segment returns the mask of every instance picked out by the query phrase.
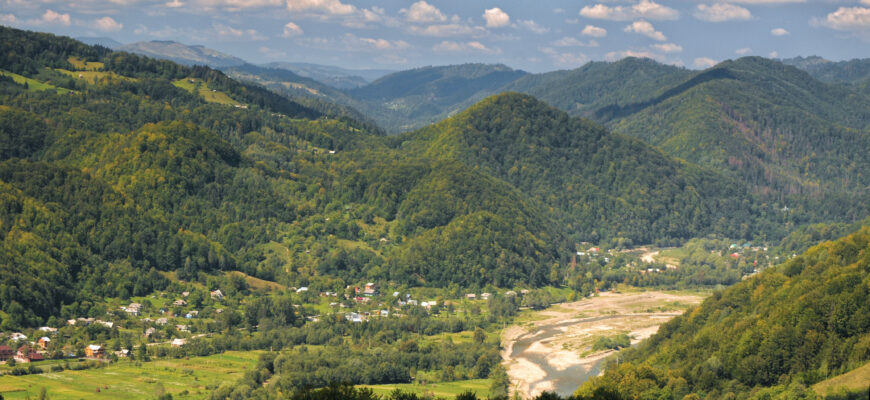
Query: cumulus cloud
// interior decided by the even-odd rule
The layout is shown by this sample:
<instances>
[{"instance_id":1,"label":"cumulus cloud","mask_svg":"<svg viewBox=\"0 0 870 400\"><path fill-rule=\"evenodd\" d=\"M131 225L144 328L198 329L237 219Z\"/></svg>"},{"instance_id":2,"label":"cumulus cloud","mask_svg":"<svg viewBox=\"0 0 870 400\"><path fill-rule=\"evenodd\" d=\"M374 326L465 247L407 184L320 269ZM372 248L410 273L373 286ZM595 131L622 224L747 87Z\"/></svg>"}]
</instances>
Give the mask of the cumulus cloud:
<instances>
[{"instance_id":1,"label":"cumulus cloud","mask_svg":"<svg viewBox=\"0 0 870 400\"><path fill-rule=\"evenodd\" d=\"M589 57L582 53L562 52L550 47L544 47L539 50L544 54L556 65L562 67L577 67L586 63L589 61Z\"/></svg>"},{"instance_id":2,"label":"cumulus cloud","mask_svg":"<svg viewBox=\"0 0 870 400\"><path fill-rule=\"evenodd\" d=\"M773 51L768 54L769 58L778 58L778 53L777 51Z\"/></svg>"},{"instance_id":3,"label":"cumulus cloud","mask_svg":"<svg viewBox=\"0 0 870 400\"><path fill-rule=\"evenodd\" d=\"M67 26L71 25L71 19L70 14L62 14L54 11L48 8L43 15L38 19L29 20L28 22L33 25L57 24Z\"/></svg>"},{"instance_id":4,"label":"cumulus cloud","mask_svg":"<svg viewBox=\"0 0 870 400\"><path fill-rule=\"evenodd\" d=\"M585 36L596 37L598 38L605 37L607 33L607 30L603 28L591 25L586 25L584 29L582 30L581 34Z\"/></svg>"},{"instance_id":5,"label":"cumulus cloud","mask_svg":"<svg viewBox=\"0 0 870 400\"><path fill-rule=\"evenodd\" d=\"M253 29L239 29L229 26L221 24L214 24L213 27L214 33L221 37L236 39L253 40L257 41L266 40L266 38Z\"/></svg>"},{"instance_id":6,"label":"cumulus cloud","mask_svg":"<svg viewBox=\"0 0 870 400\"><path fill-rule=\"evenodd\" d=\"M339 0L286 0L286 6L289 11L298 13L307 12L321 13L331 15L346 15L351 14L357 11L356 7L352 5L343 3ZM270 0L230 0L233 1L272 1Z\"/></svg>"},{"instance_id":7,"label":"cumulus cloud","mask_svg":"<svg viewBox=\"0 0 870 400\"><path fill-rule=\"evenodd\" d=\"M736 50L735 53L739 55L744 55L748 54L752 52L752 49L748 47L744 47Z\"/></svg>"},{"instance_id":8,"label":"cumulus cloud","mask_svg":"<svg viewBox=\"0 0 870 400\"><path fill-rule=\"evenodd\" d=\"M376 50L380 51L389 50L403 50L411 47L410 44L403 40L390 40L379 38L358 37L352 34L346 34L344 37L345 44L349 50Z\"/></svg>"},{"instance_id":9,"label":"cumulus cloud","mask_svg":"<svg viewBox=\"0 0 870 400\"><path fill-rule=\"evenodd\" d=\"M234 9L242 9L263 7L270 6L279 6L283 4L284 0L197 0L197 3L202 6L209 7L220 7ZM173 3L179 2L177 0L170 2ZM122 2L126 0L118 0Z\"/></svg>"},{"instance_id":10,"label":"cumulus cloud","mask_svg":"<svg viewBox=\"0 0 870 400\"><path fill-rule=\"evenodd\" d=\"M164 3L164 6L170 8L176 8L183 7L184 5L184 3L178 0L174 0Z\"/></svg>"},{"instance_id":11,"label":"cumulus cloud","mask_svg":"<svg viewBox=\"0 0 870 400\"><path fill-rule=\"evenodd\" d=\"M546 28L539 25L532 20L519 20L517 23L519 26L538 34L542 34L548 32L549 32L549 28Z\"/></svg>"},{"instance_id":12,"label":"cumulus cloud","mask_svg":"<svg viewBox=\"0 0 870 400\"><path fill-rule=\"evenodd\" d=\"M456 23L451 23L447 24L436 24L423 27L415 25L411 26L407 29L413 34L424 36L441 37L479 35L486 33L483 28L469 26Z\"/></svg>"},{"instance_id":13,"label":"cumulus cloud","mask_svg":"<svg viewBox=\"0 0 870 400\"><path fill-rule=\"evenodd\" d=\"M486 20L486 27L502 27L508 25L510 22L510 16L498 7L490 9L486 9L482 17Z\"/></svg>"},{"instance_id":14,"label":"cumulus cloud","mask_svg":"<svg viewBox=\"0 0 870 400\"><path fill-rule=\"evenodd\" d=\"M718 63L714 60L710 58L704 57L698 57L700 58L695 58L693 64L695 67L704 69L709 68L717 64Z\"/></svg>"},{"instance_id":15,"label":"cumulus cloud","mask_svg":"<svg viewBox=\"0 0 870 400\"><path fill-rule=\"evenodd\" d=\"M420 23L445 22L447 18L439 9L423 0L421 0L414 3L407 9L401 9L400 13L405 15L406 18L409 22Z\"/></svg>"},{"instance_id":16,"label":"cumulus cloud","mask_svg":"<svg viewBox=\"0 0 870 400\"><path fill-rule=\"evenodd\" d=\"M677 44L671 43L666 43L662 44L655 44L651 47L663 53L677 53L682 52L683 48Z\"/></svg>"},{"instance_id":17,"label":"cumulus cloud","mask_svg":"<svg viewBox=\"0 0 870 400\"><path fill-rule=\"evenodd\" d=\"M785 36L790 34L790 32L783 28L776 28L771 30L771 34L775 36Z\"/></svg>"},{"instance_id":18,"label":"cumulus cloud","mask_svg":"<svg viewBox=\"0 0 870 400\"><path fill-rule=\"evenodd\" d=\"M116 22L113 18L106 16L107 17L100 18L94 21L94 26L101 31L106 32L115 32L119 31L123 28L123 24Z\"/></svg>"},{"instance_id":19,"label":"cumulus cloud","mask_svg":"<svg viewBox=\"0 0 870 400\"><path fill-rule=\"evenodd\" d=\"M733 3L752 4L776 4L797 3L805 3L807 0L729 0Z\"/></svg>"},{"instance_id":20,"label":"cumulus cloud","mask_svg":"<svg viewBox=\"0 0 870 400\"><path fill-rule=\"evenodd\" d=\"M828 14L824 20L818 21L822 25L833 29L845 31L863 31L870 30L870 8L860 7L841 7L837 10ZM870 5L870 0L863 0L862 4Z\"/></svg>"},{"instance_id":21,"label":"cumulus cloud","mask_svg":"<svg viewBox=\"0 0 870 400\"><path fill-rule=\"evenodd\" d=\"M301 35L305 32L298 25L292 22L289 22L284 26L282 35L284 38Z\"/></svg>"},{"instance_id":22,"label":"cumulus cloud","mask_svg":"<svg viewBox=\"0 0 870 400\"><path fill-rule=\"evenodd\" d=\"M625 58L629 57L646 58L658 60L663 59L660 55L647 51L642 51L626 50L624 51L616 51L610 52L605 55L605 60L610 61L616 61Z\"/></svg>"},{"instance_id":23,"label":"cumulus cloud","mask_svg":"<svg viewBox=\"0 0 870 400\"><path fill-rule=\"evenodd\" d=\"M587 18L620 21L633 20L631 19L642 18L654 20L675 20L679 18L679 11L657 3L651 0L640 0L638 3L630 6L609 6L602 4L597 4L593 6L585 6L580 10L580 15Z\"/></svg>"},{"instance_id":24,"label":"cumulus cloud","mask_svg":"<svg viewBox=\"0 0 870 400\"><path fill-rule=\"evenodd\" d=\"M644 35L655 40L659 41L663 41L667 40L666 36L662 32L656 31L652 24L646 21L635 21L624 29L625 32L632 32Z\"/></svg>"},{"instance_id":25,"label":"cumulus cloud","mask_svg":"<svg viewBox=\"0 0 870 400\"><path fill-rule=\"evenodd\" d=\"M19 20L17 18L14 14L0 14L0 24L9 25L13 25L18 24Z\"/></svg>"},{"instance_id":26,"label":"cumulus cloud","mask_svg":"<svg viewBox=\"0 0 870 400\"><path fill-rule=\"evenodd\" d=\"M753 17L748 9L736 5L725 3L717 3L712 5L700 4L698 5L694 14L695 18L710 22L721 22L737 20L748 20Z\"/></svg>"},{"instance_id":27,"label":"cumulus cloud","mask_svg":"<svg viewBox=\"0 0 870 400\"><path fill-rule=\"evenodd\" d=\"M553 41L553 46L558 47L598 47L599 43L594 40L585 41L585 42L573 37L564 37L554 42Z\"/></svg>"},{"instance_id":28,"label":"cumulus cloud","mask_svg":"<svg viewBox=\"0 0 870 400\"><path fill-rule=\"evenodd\" d=\"M449 41L442 41L442 42L433 46L433 51L444 52L469 52L473 53L496 54L502 53L500 49L494 49L486 46L478 41L461 42Z\"/></svg>"}]
</instances>

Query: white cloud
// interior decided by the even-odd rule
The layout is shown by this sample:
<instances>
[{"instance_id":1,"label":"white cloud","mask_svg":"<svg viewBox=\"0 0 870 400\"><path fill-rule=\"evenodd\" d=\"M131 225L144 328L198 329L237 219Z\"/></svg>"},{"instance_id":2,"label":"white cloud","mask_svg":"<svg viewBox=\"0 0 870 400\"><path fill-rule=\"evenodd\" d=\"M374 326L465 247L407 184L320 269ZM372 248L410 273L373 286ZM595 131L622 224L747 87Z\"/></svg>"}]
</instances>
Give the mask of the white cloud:
<instances>
[{"instance_id":1,"label":"white cloud","mask_svg":"<svg viewBox=\"0 0 870 400\"><path fill-rule=\"evenodd\" d=\"M807 0L729 0L733 3L752 4L777 4L798 3L805 3Z\"/></svg>"},{"instance_id":2,"label":"white cloud","mask_svg":"<svg viewBox=\"0 0 870 400\"><path fill-rule=\"evenodd\" d=\"M176 8L183 7L184 5L184 3L178 0L174 0L164 3L164 6L170 8Z\"/></svg>"},{"instance_id":3,"label":"white cloud","mask_svg":"<svg viewBox=\"0 0 870 400\"><path fill-rule=\"evenodd\" d=\"M502 27L508 25L510 22L510 16L498 7L490 9L486 9L482 17L486 20L486 27Z\"/></svg>"},{"instance_id":4,"label":"white cloud","mask_svg":"<svg viewBox=\"0 0 870 400\"><path fill-rule=\"evenodd\" d=\"M585 36L597 37L598 38L605 37L607 33L607 30L603 28L591 25L586 25L584 29L582 30L581 34Z\"/></svg>"},{"instance_id":5,"label":"white cloud","mask_svg":"<svg viewBox=\"0 0 870 400\"><path fill-rule=\"evenodd\" d=\"M585 42L573 37L564 37L554 42L553 41L553 46L560 47L598 47L599 43L594 40L590 40L587 42Z\"/></svg>"},{"instance_id":6,"label":"white cloud","mask_svg":"<svg viewBox=\"0 0 870 400\"><path fill-rule=\"evenodd\" d=\"M381 38L376 38L358 37L349 33L344 36L345 44L349 50L354 50L358 51L365 50L376 50L380 51L389 50L403 50L411 47L410 44L403 40L399 40L393 41Z\"/></svg>"},{"instance_id":7,"label":"white cloud","mask_svg":"<svg viewBox=\"0 0 870 400\"><path fill-rule=\"evenodd\" d=\"M556 65L562 67L569 67L573 68L581 66L589 61L589 57L581 53L561 52L549 47L545 47L540 49L543 54L547 55L550 60Z\"/></svg>"},{"instance_id":8,"label":"white cloud","mask_svg":"<svg viewBox=\"0 0 870 400\"><path fill-rule=\"evenodd\" d=\"M351 14L357 11L356 7L352 5L343 3L339 0L286 0L286 7L291 12L299 12L297 13L309 12L322 13L330 15L346 15ZM252 1L272 1L270 0L249 0ZM239 0L243 2L248 0ZM233 1L240 1L238 0L230 0Z\"/></svg>"},{"instance_id":9,"label":"white cloud","mask_svg":"<svg viewBox=\"0 0 870 400\"><path fill-rule=\"evenodd\" d=\"M408 22L420 23L443 22L447 20L447 18L439 9L423 0L421 0L414 3L407 9L401 9L400 13L405 15Z\"/></svg>"},{"instance_id":10,"label":"white cloud","mask_svg":"<svg viewBox=\"0 0 870 400\"><path fill-rule=\"evenodd\" d=\"M18 21L17 17L13 14L0 14L0 24L9 25L13 25L18 24L19 21Z\"/></svg>"},{"instance_id":11,"label":"white cloud","mask_svg":"<svg viewBox=\"0 0 870 400\"><path fill-rule=\"evenodd\" d=\"M833 29L845 31L861 31L870 30L870 8L858 7L841 7L834 12L828 14L825 20L821 21L821 25L823 25ZM870 5L870 0L863 0L862 4Z\"/></svg>"},{"instance_id":12,"label":"white cloud","mask_svg":"<svg viewBox=\"0 0 870 400\"><path fill-rule=\"evenodd\" d=\"M778 58L778 53L777 51L773 51L768 54L769 58Z\"/></svg>"},{"instance_id":13,"label":"white cloud","mask_svg":"<svg viewBox=\"0 0 870 400\"><path fill-rule=\"evenodd\" d=\"M709 68L717 64L718 63L714 60L710 58L704 57L698 57L700 58L695 58L693 64L695 67L704 69Z\"/></svg>"},{"instance_id":14,"label":"white cloud","mask_svg":"<svg viewBox=\"0 0 870 400\"><path fill-rule=\"evenodd\" d=\"M544 33L549 32L549 28L542 27L538 25L532 20L518 20L517 24L521 27L525 28L535 33L540 34Z\"/></svg>"},{"instance_id":15,"label":"white cloud","mask_svg":"<svg viewBox=\"0 0 870 400\"><path fill-rule=\"evenodd\" d=\"M28 22L33 25L58 24L68 26L71 24L71 19L70 14L61 14L50 9L47 9L40 19L30 20Z\"/></svg>"},{"instance_id":16,"label":"white cloud","mask_svg":"<svg viewBox=\"0 0 870 400\"><path fill-rule=\"evenodd\" d=\"M263 7L272 6L279 6L283 4L284 0L197 0L197 3L202 6L209 7L220 7L232 9L242 9ZM119 0L123 2L128 0ZM174 3L178 0L172 2Z\"/></svg>"},{"instance_id":17,"label":"white cloud","mask_svg":"<svg viewBox=\"0 0 870 400\"><path fill-rule=\"evenodd\" d=\"M667 40L666 36L662 32L656 31L652 24L646 21L635 21L624 29L625 32L632 32L644 35L655 40L659 41L663 41Z\"/></svg>"},{"instance_id":18,"label":"white cloud","mask_svg":"<svg viewBox=\"0 0 870 400\"><path fill-rule=\"evenodd\" d=\"M771 30L771 34L775 36L785 36L790 34L790 32L783 28L776 28Z\"/></svg>"},{"instance_id":19,"label":"white cloud","mask_svg":"<svg viewBox=\"0 0 870 400\"><path fill-rule=\"evenodd\" d=\"M301 35L305 32L298 25L292 22L289 22L284 26L282 35L284 38Z\"/></svg>"},{"instance_id":20,"label":"white cloud","mask_svg":"<svg viewBox=\"0 0 870 400\"><path fill-rule=\"evenodd\" d=\"M123 28L123 24L117 22L112 18L108 16L101 18L94 21L95 27L101 31L106 32L115 32L119 31Z\"/></svg>"},{"instance_id":21,"label":"white cloud","mask_svg":"<svg viewBox=\"0 0 870 400\"><path fill-rule=\"evenodd\" d=\"M735 53L739 55L744 55L748 54L752 52L752 49L748 47L744 47L736 50Z\"/></svg>"},{"instance_id":22,"label":"white cloud","mask_svg":"<svg viewBox=\"0 0 870 400\"><path fill-rule=\"evenodd\" d=\"M443 52L468 52L473 53L496 54L500 54L502 50L489 48L483 44L477 41L461 42L447 41L444 41L432 47L434 51Z\"/></svg>"},{"instance_id":23,"label":"white cloud","mask_svg":"<svg viewBox=\"0 0 870 400\"><path fill-rule=\"evenodd\" d=\"M629 57L646 58L658 60L663 59L660 55L647 51L640 51L626 50L624 51L616 51L610 52L605 55L605 60L610 61L616 61L625 58Z\"/></svg>"},{"instance_id":24,"label":"white cloud","mask_svg":"<svg viewBox=\"0 0 870 400\"><path fill-rule=\"evenodd\" d=\"M431 25L424 27L413 25L408 28L410 32L417 35L437 37L462 36L473 35L481 35L487 32L482 28L466 26L468 25L450 23L452 24L441 24Z\"/></svg>"},{"instance_id":25,"label":"white cloud","mask_svg":"<svg viewBox=\"0 0 870 400\"><path fill-rule=\"evenodd\" d=\"M679 11L657 3L651 0L640 0L638 3L631 6L615 6L611 7L603 4L597 4L593 6L585 6L580 10L580 15L587 18L620 21L624 21L639 18L644 18L654 20L675 20L679 18Z\"/></svg>"},{"instance_id":26,"label":"white cloud","mask_svg":"<svg viewBox=\"0 0 870 400\"><path fill-rule=\"evenodd\" d=\"M656 44L652 45L653 48L661 52L666 53L677 53L682 52L683 48L677 44L671 43L665 43L663 44Z\"/></svg>"},{"instance_id":27,"label":"white cloud","mask_svg":"<svg viewBox=\"0 0 870 400\"><path fill-rule=\"evenodd\" d=\"M748 20L752 18L752 16L749 10L745 8L731 4L725 3L718 3L711 5L699 4L694 14L695 18L710 22L720 22L738 20Z\"/></svg>"},{"instance_id":28,"label":"white cloud","mask_svg":"<svg viewBox=\"0 0 870 400\"><path fill-rule=\"evenodd\" d=\"M266 40L266 38L253 29L238 29L225 25L215 23L213 26L214 33L222 37L237 39L252 40L259 41Z\"/></svg>"}]
</instances>

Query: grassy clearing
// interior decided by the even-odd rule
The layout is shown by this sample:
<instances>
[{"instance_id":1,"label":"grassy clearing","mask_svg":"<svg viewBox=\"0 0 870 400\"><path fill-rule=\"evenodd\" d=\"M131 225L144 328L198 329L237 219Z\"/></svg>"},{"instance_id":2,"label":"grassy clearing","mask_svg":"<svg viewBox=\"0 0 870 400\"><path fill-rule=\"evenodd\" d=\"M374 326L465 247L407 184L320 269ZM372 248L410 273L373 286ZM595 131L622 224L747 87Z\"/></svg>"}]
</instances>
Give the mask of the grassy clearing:
<instances>
[{"instance_id":1,"label":"grassy clearing","mask_svg":"<svg viewBox=\"0 0 870 400\"><path fill-rule=\"evenodd\" d=\"M95 71L70 71L62 69L55 69L59 72L77 79L82 79L91 84L96 84L99 82L104 82L107 80L112 83L115 83L123 81L134 81L137 79L117 75L111 72Z\"/></svg>"},{"instance_id":2,"label":"grassy clearing","mask_svg":"<svg viewBox=\"0 0 870 400\"><path fill-rule=\"evenodd\" d=\"M868 389L870 385L870 362L849 372L826 380L813 385L812 388L818 394L823 396L831 394L837 394L842 391L850 392L854 392Z\"/></svg>"},{"instance_id":3,"label":"grassy clearing","mask_svg":"<svg viewBox=\"0 0 870 400\"><path fill-rule=\"evenodd\" d=\"M65 94L70 92L70 90L64 88L60 88L50 84L42 82L13 73L4 70L0 70L0 75L9 76L18 84L23 85L27 84L28 91L33 91L54 90L61 94Z\"/></svg>"},{"instance_id":4,"label":"grassy clearing","mask_svg":"<svg viewBox=\"0 0 870 400\"><path fill-rule=\"evenodd\" d=\"M489 394L489 390L491 383L491 379L477 379L473 380L468 380L429 384L423 385L414 383L410 384L363 385L359 387L371 388L375 394L381 395L385 395L390 393L397 389L407 392L412 392L418 394L431 393L434 397L450 398L469 390L477 394L478 397L485 397Z\"/></svg>"},{"instance_id":5,"label":"grassy clearing","mask_svg":"<svg viewBox=\"0 0 870 400\"><path fill-rule=\"evenodd\" d=\"M43 386L51 399L103 398L110 399L143 399L154 398L160 387L175 398L188 399L198 399L205 398L216 388L225 382L233 382L240 378L248 368L255 368L260 352L231 352L205 357L193 357L188 360L181 359L161 360L143 363L139 367L133 361L124 361L102 368L79 371L68 371L15 377L11 376L0 376L0 391L5 399L22 399L28 396L35 398Z\"/></svg>"},{"instance_id":6,"label":"grassy clearing","mask_svg":"<svg viewBox=\"0 0 870 400\"><path fill-rule=\"evenodd\" d=\"M225 93L211 89L210 89L206 83L198 79L188 78L174 81L172 84L191 93L200 95L206 102L228 105L235 105L240 104Z\"/></svg>"},{"instance_id":7,"label":"grassy clearing","mask_svg":"<svg viewBox=\"0 0 870 400\"><path fill-rule=\"evenodd\" d=\"M96 71L104 69L104 63L100 62L87 62L82 60L75 57L70 57L67 61L74 66L76 70L85 71Z\"/></svg>"},{"instance_id":8,"label":"grassy clearing","mask_svg":"<svg viewBox=\"0 0 870 400\"><path fill-rule=\"evenodd\" d=\"M250 276L240 271L230 271L225 273L228 275L233 274L242 276L245 280L248 286L255 289L276 290L280 291L287 290L287 287L272 281L264 280Z\"/></svg>"}]
</instances>

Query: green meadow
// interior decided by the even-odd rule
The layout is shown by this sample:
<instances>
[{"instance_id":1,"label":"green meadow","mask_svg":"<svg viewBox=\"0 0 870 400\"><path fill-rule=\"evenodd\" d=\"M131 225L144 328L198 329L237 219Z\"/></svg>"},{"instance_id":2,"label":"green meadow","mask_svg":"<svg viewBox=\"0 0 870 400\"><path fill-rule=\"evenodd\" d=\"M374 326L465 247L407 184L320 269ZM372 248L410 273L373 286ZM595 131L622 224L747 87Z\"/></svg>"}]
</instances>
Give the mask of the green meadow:
<instances>
[{"instance_id":1,"label":"green meadow","mask_svg":"<svg viewBox=\"0 0 870 400\"><path fill-rule=\"evenodd\" d=\"M204 399L215 389L224 383L237 381L250 368L254 368L261 352L253 351L249 352L232 351L221 354L204 357L192 357L188 359L165 359L140 363L125 360L105 367L78 371L67 370L62 372L20 376L0 375L0 393L6 399L36 398L44 387L48 397L54 400L61 399L103 398L110 399L144 399L153 398L163 393L171 394L175 399Z\"/></svg>"}]
</instances>

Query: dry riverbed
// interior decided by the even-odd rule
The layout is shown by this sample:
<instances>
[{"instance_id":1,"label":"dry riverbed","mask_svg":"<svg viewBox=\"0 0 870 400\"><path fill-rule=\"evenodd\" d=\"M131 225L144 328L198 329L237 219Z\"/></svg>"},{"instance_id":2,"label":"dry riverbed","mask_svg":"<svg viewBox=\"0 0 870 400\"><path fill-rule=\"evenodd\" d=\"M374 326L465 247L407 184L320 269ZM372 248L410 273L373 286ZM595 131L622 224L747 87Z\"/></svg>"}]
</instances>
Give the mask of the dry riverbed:
<instances>
[{"instance_id":1,"label":"dry riverbed","mask_svg":"<svg viewBox=\"0 0 870 400\"><path fill-rule=\"evenodd\" d=\"M534 313L533 321L512 326L503 331L502 342L504 346L502 356L512 383L512 392L516 391L525 398L536 396L544 391L554 391L562 395L570 394L585 380L598 374L601 361L615 352L611 351L592 352L591 347L596 338L628 334L634 344L654 334L660 325L683 312L686 308L700 303L705 298L703 294L680 293L649 291L633 293L618 294L607 292L595 297L554 306L549 309Z\"/></svg>"}]
</instances>

